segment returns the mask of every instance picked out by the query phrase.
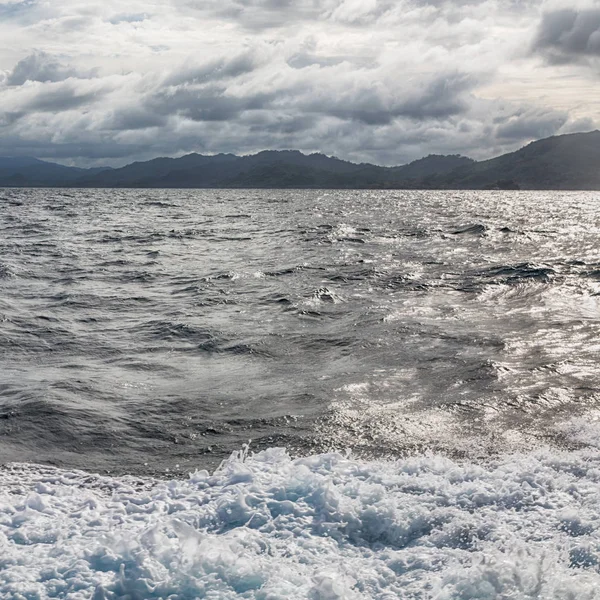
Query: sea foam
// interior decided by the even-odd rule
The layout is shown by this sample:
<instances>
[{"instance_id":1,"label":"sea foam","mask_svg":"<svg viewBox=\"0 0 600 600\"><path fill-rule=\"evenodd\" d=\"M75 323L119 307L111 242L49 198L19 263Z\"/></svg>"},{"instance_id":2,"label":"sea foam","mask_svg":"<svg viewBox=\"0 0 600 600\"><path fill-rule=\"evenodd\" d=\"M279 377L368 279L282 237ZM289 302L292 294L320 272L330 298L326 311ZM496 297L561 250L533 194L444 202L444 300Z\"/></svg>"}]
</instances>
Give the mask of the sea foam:
<instances>
[{"instance_id":1,"label":"sea foam","mask_svg":"<svg viewBox=\"0 0 600 600\"><path fill-rule=\"evenodd\" d=\"M166 481L102 476L38 466L12 465L0 470L0 598L14 600L56 598L72 599L172 600L249 598L254 599L483 599L569 599L600 598L600 451L590 450L563 453L548 450L499 457L479 463L451 460L437 455L413 457L394 462L362 461L338 454L324 454L292 460L283 449L272 449L250 456L235 454L213 474L201 470L183 480Z\"/></svg>"}]
</instances>

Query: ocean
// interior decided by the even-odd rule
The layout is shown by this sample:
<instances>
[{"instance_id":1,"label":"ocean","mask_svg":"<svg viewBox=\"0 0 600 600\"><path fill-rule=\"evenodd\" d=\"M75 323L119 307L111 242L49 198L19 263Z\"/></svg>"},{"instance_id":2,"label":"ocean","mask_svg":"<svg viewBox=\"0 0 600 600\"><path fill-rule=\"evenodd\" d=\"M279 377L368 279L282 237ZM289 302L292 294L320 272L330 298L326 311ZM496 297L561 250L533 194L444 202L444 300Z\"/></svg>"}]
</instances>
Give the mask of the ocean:
<instances>
[{"instance_id":1,"label":"ocean","mask_svg":"<svg viewBox=\"0 0 600 600\"><path fill-rule=\"evenodd\" d=\"M0 599L136 600L251 599L600 599L600 195L592 192L233 190L119 190L3 189L0 200Z\"/></svg>"}]
</instances>

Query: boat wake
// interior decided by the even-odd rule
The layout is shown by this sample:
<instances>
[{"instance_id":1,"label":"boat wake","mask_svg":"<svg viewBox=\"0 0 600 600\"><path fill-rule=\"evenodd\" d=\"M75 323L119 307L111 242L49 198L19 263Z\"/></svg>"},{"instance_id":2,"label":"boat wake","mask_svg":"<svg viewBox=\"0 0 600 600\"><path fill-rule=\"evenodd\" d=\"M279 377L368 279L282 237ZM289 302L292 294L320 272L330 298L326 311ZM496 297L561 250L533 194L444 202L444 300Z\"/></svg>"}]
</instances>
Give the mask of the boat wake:
<instances>
[{"instance_id":1,"label":"boat wake","mask_svg":"<svg viewBox=\"0 0 600 600\"><path fill-rule=\"evenodd\" d=\"M442 599L524 598L600 598L600 454L595 448L564 453L548 450L502 456L479 463L452 460L436 455L413 457L393 462L360 460L332 452L294 460L282 449L273 448L254 455L235 453L213 474L200 470L184 480L165 481L127 477L117 478L40 466L12 464L0 470L0 598L49 598L115 600L220 598L287 599L429 598Z\"/></svg>"}]
</instances>

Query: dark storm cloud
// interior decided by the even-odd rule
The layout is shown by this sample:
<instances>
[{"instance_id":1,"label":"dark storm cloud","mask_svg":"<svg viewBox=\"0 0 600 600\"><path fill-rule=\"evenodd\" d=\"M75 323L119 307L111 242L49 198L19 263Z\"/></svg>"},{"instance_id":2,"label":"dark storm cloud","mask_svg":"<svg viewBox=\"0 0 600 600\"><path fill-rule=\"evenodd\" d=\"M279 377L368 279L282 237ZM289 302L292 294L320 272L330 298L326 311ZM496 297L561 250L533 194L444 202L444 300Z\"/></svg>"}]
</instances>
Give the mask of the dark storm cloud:
<instances>
[{"instance_id":1,"label":"dark storm cloud","mask_svg":"<svg viewBox=\"0 0 600 600\"><path fill-rule=\"evenodd\" d=\"M537 139L551 136L557 133L568 121L568 114L564 112L533 109L518 111L508 117L496 119L497 123L496 136L502 140L517 141L531 139Z\"/></svg>"},{"instance_id":2,"label":"dark storm cloud","mask_svg":"<svg viewBox=\"0 0 600 600\"><path fill-rule=\"evenodd\" d=\"M161 90L150 97L145 105L149 111L164 115L176 114L194 121L225 121L237 119L243 112L267 108L273 96L273 93L260 93L243 96L234 96L228 93L225 88L214 85L210 85L199 88L178 87L174 91L166 90Z\"/></svg>"},{"instance_id":3,"label":"dark storm cloud","mask_svg":"<svg viewBox=\"0 0 600 600\"><path fill-rule=\"evenodd\" d=\"M20 60L6 79L7 85L23 85L26 81L51 82L58 82L77 75L76 70L71 67L63 65L54 57L44 52L36 52Z\"/></svg>"},{"instance_id":4,"label":"dark storm cloud","mask_svg":"<svg viewBox=\"0 0 600 600\"><path fill-rule=\"evenodd\" d=\"M72 85L60 85L51 89L44 90L32 98L24 104L23 109L27 111L59 113L83 106L84 105L94 103L101 99L104 94L102 90L83 91Z\"/></svg>"},{"instance_id":5,"label":"dark storm cloud","mask_svg":"<svg viewBox=\"0 0 600 600\"><path fill-rule=\"evenodd\" d=\"M95 160L110 159L117 159L141 153L146 149L142 144L125 144L115 145L112 140L104 141L96 137L69 143L41 143L37 140L26 140L19 136L9 136L0 139L0 156L40 156L47 159L61 160L72 158L73 156Z\"/></svg>"},{"instance_id":6,"label":"dark storm cloud","mask_svg":"<svg viewBox=\"0 0 600 600\"><path fill-rule=\"evenodd\" d=\"M321 91L313 89L311 94L300 106L303 110L332 116L344 120L359 121L368 125L386 125L400 116L414 120L433 119L442 119L468 111L468 103L464 93L475 84L472 79L463 74L439 74L426 82L414 82L404 90L390 94L385 86L368 85L369 79L362 85L344 89L344 81L336 87L335 81Z\"/></svg>"},{"instance_id":7,"label":"dark storm cloud","mask_svg":"<svg viewBox=\"0 0 600 600\"><path fill-rule=\"evenodd\" d=\"M318 117L311 114L287 114L283 113L274 114L266 111L256 114L247 116L244 120L244 124L255 134L273 134L274 136L281 135L285 136L310 131L316 131L318 124Z\"/></svg>"},{"instance_id":8,"label":"dark storm cloud","mask_svg":"<svg viewBox=\"0 0 600 600\"><path fill-rule=\"evenodd\" d=\"M583 57L600 56L600 8L582 10L566 9L549 12L543 15L533 47L533 51L543 53L551 62L562 63L581 59Z\"/></svg>"},{"instance_id":9,"label":"dark storm cloud","mask_svg":"<svg viewBox=\"0 0 600 600\"><path fill-rule=\"evenodd\" d=\"M5 127L11 125L17 121L21 118L27 114L23 111L15 110L7 110L9 111L0 112L0 126Z\"/></svg>"},{"instance_id":10,"label":"dark storm cloud","mask_svg":"<svg viewBox=\"0 0 600 600\"><path fill-rule=\"evenodd\" d=\"M308 115L334 118L345 121L358 122L372 126L385 125L400 117L416 120L441 119L466 112L469 108L467 93L476 83L475 78L458 73L440 74L421 82L415 82L405 90L397 90L381 84L372 85L368 70L361 72L350 80L346 77L336 77L337 71L333 70L329 79L325 73L317 82L300 72L295 80L285 80L278 85L272 85L268 91L239 92L234 94L225 84L186 85L172 86L158 90L148 97L144 105L146 112L164 115L178 115L194 121L236 121L255 111L272 111L274 116L287 115L284 121L291 122L290 115ZM204 78L223 77L223 71L206 66L194 74L201 73ZM239 71L252 67L252 63L241 62L237 59L226 65ZM169 84L187 79L180 72L166 80ZM278 119L269 119L270 124L276 123Z\"/></svg>"},{"instance_id":11,"label":"dark storm cloud","mask_svg":"<svg viewBox=\"0 0 600 600\"><path fill-rule=\"evenodd\" d=\"M465 92L473 88L476 83L475 79L464 74L453 74L440 75L427 84L422 92L404 103L401 110L401 115L415 119L444 118L466 112L470 106L464 96Z\"/></svg>"},{"instance_id":12,"label":"dark storm cloud","mask_svg":"<svg viewBox=\"0 0 600 600\"><path fill-rule=\"evenodd\" d=\"M148 111L141 107L129 107L115 110L106 118L102 124L102 128L106 130L119 131L127 131L166 126L167 116Z\"/></svg>"}]
</instances>

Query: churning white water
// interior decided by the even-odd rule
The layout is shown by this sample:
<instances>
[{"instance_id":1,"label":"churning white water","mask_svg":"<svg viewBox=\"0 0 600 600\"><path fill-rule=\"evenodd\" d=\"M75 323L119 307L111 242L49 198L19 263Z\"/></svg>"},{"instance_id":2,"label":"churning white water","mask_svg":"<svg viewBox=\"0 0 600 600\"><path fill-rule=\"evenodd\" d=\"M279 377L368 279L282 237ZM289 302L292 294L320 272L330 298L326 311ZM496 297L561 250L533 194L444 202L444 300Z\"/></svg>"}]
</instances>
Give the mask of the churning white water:
<instances>
[{"instance_id":1,"label":"churning white water","mask_svg":"<svg viewBox=\"0 0 600 600\"><path fill-rule=\"evenodd\" d=\"M15 465L2 471L0 498L0 597L13 600L57 598L69 599L190 600L198 598L283 600L384 599L567 599L600 598L600 452L588 450L567 453L547 450L502 456L476 464L429 454L393 462L356 460L339 454L324 454L293 460L281 449L272 449L246 457L241 453L232 456L212 475L203 470L171 481L93 476L81 472L42 467Z\"/></svg>"}]
</instances>

